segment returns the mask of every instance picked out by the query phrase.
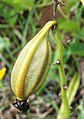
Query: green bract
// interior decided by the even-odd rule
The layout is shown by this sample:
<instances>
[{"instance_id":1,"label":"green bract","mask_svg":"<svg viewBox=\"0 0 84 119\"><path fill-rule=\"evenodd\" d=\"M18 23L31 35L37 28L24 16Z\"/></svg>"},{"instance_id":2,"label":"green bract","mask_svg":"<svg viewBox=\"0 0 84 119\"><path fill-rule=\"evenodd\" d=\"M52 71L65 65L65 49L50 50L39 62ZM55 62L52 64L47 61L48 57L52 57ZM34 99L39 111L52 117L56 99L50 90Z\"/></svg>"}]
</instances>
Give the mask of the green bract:
<instances>
[{"instance_id":1,"label":"green bract","mask_svg":"<svg viewBox=\"0 0 84 119\"><path fill-rule=\"evenodd\" d=\"M49 21L49 22L45 24L45 25L37 34L32 40L30 40L22 50L17 59L12 71L11 78L11 87L13 92L18 100L24 100L31 94L37 90L42 84L43 83L48 72L51 60L51 48L48 40L47 39L47 34L50 28L56 24L56 22L54 21Z\"/></svg>"}]
</instances>

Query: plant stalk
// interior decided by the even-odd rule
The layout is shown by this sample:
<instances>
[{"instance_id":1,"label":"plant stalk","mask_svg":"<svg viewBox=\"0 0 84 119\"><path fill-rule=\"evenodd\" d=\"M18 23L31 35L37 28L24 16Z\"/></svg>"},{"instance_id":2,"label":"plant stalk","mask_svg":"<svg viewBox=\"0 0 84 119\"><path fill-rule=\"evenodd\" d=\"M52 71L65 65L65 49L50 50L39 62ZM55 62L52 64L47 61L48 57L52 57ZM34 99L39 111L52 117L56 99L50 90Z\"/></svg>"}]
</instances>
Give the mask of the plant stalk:
<instances>
[{"instance_id":1,"label":"plant stalk","mask_svg":"<svg viewBox=\"0 0 84 119\"><path fill-rule=\"evenodd\" d=\"M61 37L58 25L57 25L56 29L56 33L55 37L57 45L57 60L59 61L58 68L60 77L61 85L61 96L64 107L65 115L66 119L70 119L70 110L67 98L66 93L66 89L64 89L64 86L68 85L67 84L65 73L63 65L63 56L64 48Z\"/></svg>"}]
</instances>

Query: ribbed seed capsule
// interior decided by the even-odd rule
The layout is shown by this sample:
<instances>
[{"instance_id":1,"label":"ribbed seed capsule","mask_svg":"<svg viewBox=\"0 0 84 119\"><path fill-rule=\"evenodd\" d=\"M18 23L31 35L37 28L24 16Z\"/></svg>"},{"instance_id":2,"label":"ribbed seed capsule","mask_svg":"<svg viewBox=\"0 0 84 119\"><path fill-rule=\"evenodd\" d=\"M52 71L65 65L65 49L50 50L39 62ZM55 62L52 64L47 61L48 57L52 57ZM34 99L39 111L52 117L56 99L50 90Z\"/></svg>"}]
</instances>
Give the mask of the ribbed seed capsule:
<instances>
[{"instance_id":1,"label":"ribbed seed capsule","mask_svg":"<svg viewBox=\"0 0 84 119\"><path fill-rule=\"evenodd\" d=\"M49 21L37 34L33 39L28 42L19 55L13 68L11 76L11 87L13 92L18 100L23 100L27 99L29 95L36 91L41 85L43 82L44 81L49 69L49 65L51 61L51 48L48 40L47 39L47 32L49 31L50 27L54 26L57 23L54 21Z\"/></svg>"}]
</instances>

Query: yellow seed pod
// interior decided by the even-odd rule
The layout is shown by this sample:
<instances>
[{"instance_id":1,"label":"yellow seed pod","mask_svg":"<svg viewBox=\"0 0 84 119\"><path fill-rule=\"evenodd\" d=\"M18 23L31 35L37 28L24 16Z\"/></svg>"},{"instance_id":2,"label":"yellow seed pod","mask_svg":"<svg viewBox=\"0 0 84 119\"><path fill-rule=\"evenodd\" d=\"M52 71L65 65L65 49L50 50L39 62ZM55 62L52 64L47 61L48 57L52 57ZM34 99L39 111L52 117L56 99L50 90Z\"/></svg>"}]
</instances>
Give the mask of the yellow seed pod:
<instances>
[{"instance_id":1,"label":"yellow seed pod","mask_svg":"<svg viewBox=\"0 0 84 119\"><path fill-rule=\"evenodd\" d=\"M49 69L50 64L51 60L51 49L49 41L47 39L47 34L50 28L56 24L56 22L54 21L49 21L49 22L45 24L45 25L37 34L34 38L30 40L22 50L19 55L16 61L12 71L11 78L11 87L13 92L18 100L23 101L21 100L25 100L41 86L44 81Z\"/></svg>"}]
</instances>

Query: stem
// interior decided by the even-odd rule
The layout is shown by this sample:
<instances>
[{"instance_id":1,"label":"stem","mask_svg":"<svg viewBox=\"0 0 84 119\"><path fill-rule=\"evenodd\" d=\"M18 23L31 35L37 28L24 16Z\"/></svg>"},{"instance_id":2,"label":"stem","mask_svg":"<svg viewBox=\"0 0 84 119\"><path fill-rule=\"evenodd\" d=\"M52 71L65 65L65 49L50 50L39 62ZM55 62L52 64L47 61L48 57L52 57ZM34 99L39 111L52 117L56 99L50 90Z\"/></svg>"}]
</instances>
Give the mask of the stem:
<instances>
[{"instance_id":1,"label":"stem","mask_svg":"<svg viewBox=\"0 0 84 119\"><path fill-rule=\"evenodd\" d=\"M56 39L55 37L57 44L57 52L58 50L57 54L58 52L57 57L58 55L57 59L61 62L58 64L59 73L61 82L61 95L62 101L64 105L65 110L64 108L66 118L69 119L70 119L70 110L67 98L66 94L66 90L64 88L65 85L67 85L67 83L64 69L63 64L63 56L64 48L62 42L60 33L58 25L57 24L56 31L56 36L55 34Z\"/></svg>"},{"instance_id":2,"label":"stem","mask_svg":"<svg viewBox=\"0 0 84 119\"><path fill-rule=\"evenodd\" d=\"M51 2L39 4L35 5L35 8L40 8L49 6L53 4L53 1L51 1Z\"/></svg>"},{"instance_id":3,"label":"stem","mask_svg":"<svg viewBox=\"0 0 84 119\"><path fill-rule=\"evenodd\" d=\"M64 19L68 19L68 17L64 12L60 6L59 4L58 6L58 10L61 15Z\"/></svg>"}]
</instances>

